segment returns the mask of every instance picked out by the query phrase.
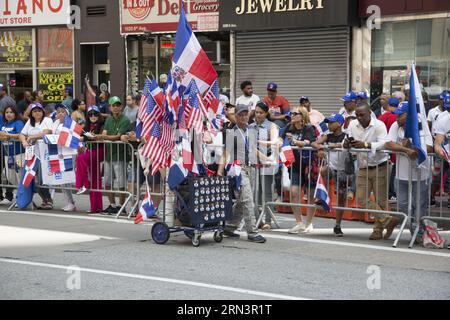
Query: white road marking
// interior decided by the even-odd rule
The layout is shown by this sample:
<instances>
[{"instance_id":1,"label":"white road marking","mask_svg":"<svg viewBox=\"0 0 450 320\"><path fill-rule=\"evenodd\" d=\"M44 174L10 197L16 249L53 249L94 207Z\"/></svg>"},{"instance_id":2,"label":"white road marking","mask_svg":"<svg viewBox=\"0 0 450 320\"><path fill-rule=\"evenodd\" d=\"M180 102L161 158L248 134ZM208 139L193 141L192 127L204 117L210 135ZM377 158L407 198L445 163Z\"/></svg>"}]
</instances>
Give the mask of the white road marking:
<instances>
[{"instance_id":1,"label":"white road marking","mask_svg":"<svg viewBox=\"0 0 450 320\"><path fill-rule=\"evenodd\" d=\"M57 231L31 228L26 228L7 226L0 226L0 248L28 247L65 245L68 244L94 241L102 239L113 240L118 239L104 236L79 233Z\"/></svg>"},{"instance_id":2,"label":"white road marking","mask_svg":"<svg viewBox=\"0 0 450 320\"><path fill-rule=\"evenodd\" d=\"M450 258L450 254L442 253L440 252L426 251L411 249L396 248L390 247L386 247L357 243L353 243L341 241L335 241L316 239L309 238L309 235L303 236L288 236L269 234L264 233L264 237L271 239L286 240L312 243L319 244L332 245L339 246L354 247L377 250L394 252L399 253L418 254L422 255L435 256Z\"/></svg>"},{"instance_id":3,"label":"white road marking","mask_svg":"<svg viewBox=\"0 0 450 320\"><path fill-rule=\"evenodd\" d=\"M226 291L249 295L258 296L269 298L288 300L311 300L308 298L298 297L279 294L232 287L217 285L213 284L169 278L142 275L136 274L117 272L96 269L84 268L79 268L80 271L84 272L114 276L146 280L177 284L196 287ZM70 267L61 265L42 263L30 261L25 261L0 258L0 262L7 263L24 265L56 269L70 270Z\"/></svg>"}]
</instances>

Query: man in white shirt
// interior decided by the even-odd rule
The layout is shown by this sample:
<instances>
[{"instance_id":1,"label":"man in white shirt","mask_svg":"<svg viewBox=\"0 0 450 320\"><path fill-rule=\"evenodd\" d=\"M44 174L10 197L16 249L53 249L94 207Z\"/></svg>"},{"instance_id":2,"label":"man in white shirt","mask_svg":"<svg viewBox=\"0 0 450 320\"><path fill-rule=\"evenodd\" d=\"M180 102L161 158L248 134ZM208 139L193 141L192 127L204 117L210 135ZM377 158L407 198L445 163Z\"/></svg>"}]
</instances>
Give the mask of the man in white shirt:
<instances>
[{"instance_id":1,"label":"man in white shirt","mask_svg":"<svg viewBox=\"0 0 450 320\"><path fill-rule=\"evenodd\" d=\"M444 113L445 112L444 105L444 101L445 95L449 93L449 91L445 90L439 95L439 101L437 106L429 110L427 118L428 124L431 131L434 136L434 131L433 126L434 124L437 120L440 114Z\"/></svg>"},{"instance_id":2,"label":"man in white shirt","mask_svg":"<svg viewBox=\"0 0 450 320\"><path fill-rule=\"evenodd\" d=\"M242 82L240 87L243 93L243 95L239 97L236 101L236 105L244 105L248 107L250 111L250 121L254 118L256 105L260 100L259 96L253 94L253 87L251 82L249 81L246 81Z\"/></svg>"},{"instance_id":3,"label":"man in white shirt","mask_svg":"<svg viewBox=\"0 0 450 320\"><path fill-rule=\"evenodd\" d=\"M383 211L388 211L387 192L389 176L388 163L388 155L378 151L384 149L385 144L388 140L386 127L383 122L371 117L371 111L368 103L363 103L358 106L356 110L356 121L351 122L347 131L349 138L344 141L344 148L368 149L368 152L358 152L357 157L358 161L357 182L357 201L362 208ZM379 240L383 238L383 230L386 229L385 240L390 237L399 219L388 214L376 214L373 232L369 239L372 240ZM375 199L375 203L369 199L372 191Z\"/></svg>"},{"instance_id":4,"label":"man in white shirt","mask_svg":"<svg viewBox=\"0 0 450 320\"><path fill-rule=\"evenodd\" d=\"M405 137L405 126L407 121L408 111L408 104L404 103L391 113L398 115L396 122L392 124L388 136L389 142L386 143L386 148L395 152L399 152L396 158L396 178L398 209L408 215L408 210L409 190L408 186L410 177L410 168L412 167L412 174L411 178L412 184L412 204L410 216L411 218L410 231L412 236L418 223L420 223L420 217L426 215L428 202L428 181L430 177L430 165L428 156L423 164L419 166L417 161L418 153L417 149L413 146L410 139ZM426 146L426 152L433 152L433 141L429 128L425 125L426 121L418 113L421 130L420 135L421 145ZM417 241L420 243L424 230L422 225L420 225ZM407 156L401 154L406 152Z\"/></svg>"},{"instance_id":5,"label":"man in white shirt","mask_svg":"<svg viewBox=\"0 0 450 320\"><path fill-rule=\"evenodd\" d=\"M435 140L434 144L434 148L437 155L442 159L443 163L443 169L445 173L450 171L449 157L450 153L449 141L450 131L450 94L446 94L444 97L444 107L445 111L440 115L434 125ZM441 168L441 163L437 161L437 165ZM448 206L450 209L450 199L448 202ZM438 186L440 186L440 181L438 178ZM440 171L439 173L439 179L440 177Z\"/></svg>"}]
</instances>

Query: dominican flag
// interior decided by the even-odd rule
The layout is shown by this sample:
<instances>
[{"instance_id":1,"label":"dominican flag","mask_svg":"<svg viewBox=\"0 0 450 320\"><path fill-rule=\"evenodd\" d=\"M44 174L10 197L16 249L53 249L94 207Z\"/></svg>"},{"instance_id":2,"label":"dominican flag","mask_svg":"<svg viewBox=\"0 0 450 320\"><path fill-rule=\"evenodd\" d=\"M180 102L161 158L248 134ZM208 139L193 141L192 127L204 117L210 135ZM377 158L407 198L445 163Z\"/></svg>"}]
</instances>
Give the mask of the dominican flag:
<instances>
[{"instance_id":1,"label":"dominican flag","mask_svg":"<svg viewBox=\"0 0 450 320\"><path fill-rule=\"evenodd\" d=\"M162 109L160 110L164 110L165 102L165 96L164 92L159 86L155 79L153 79L150 84L149 90L150 88L150 94L154 100L157 106L158 106Z\"/></svg>"},{"instance_id":2,"label":"dominican flag","mask_svg":"<svg viewBox=\"0 0 450 320\"><path fill-rule=\"evenodd\" d=\"M142 203L139 211L136 217L135 216L134 224L138 224L143 221L145 221L156 215L156 210L153 203L149 193L147 190L147 193Z\"/></svg>"},{"instance_id":3,"label":"dominican flag","mask_svg":"<svg viewBox=\"0 0 450 320\"><path fill-rule=\"evenodd\" d=\"M171 72L174 80L176 80L182 87L186 88L192 80L196 81L201 95L211 86L218 76L207 55L201 46L191 28L186 16L183 3L175 40L175 46L173 58L172 70Z\"/></svg>"},{"instance_id":4,"label":"dominican flag","mask_svg":"<svg viewBox=\"0 0 450 320\"><path fill-rule=\"evenodd\" d=\"M418 156L417 161L420 166L427 158L426 146L421 144L420 131L428 129L427 123L423 120L426 119L426 115L424 103L416 71L414 62L411 66L410 83L410 95L408 105L408 111L405 134L405 137L412 139L412 144L418 152ZM419 120L419 114L421 115L420 117L422 121Z\"/></svg>"},{"instance_id":5,"label":"dominican flag","mask_svg":"<svg viewBox=\"0 0 450 320\"><path fill-rule=\"evenodd\" d=\"M316 126L316 136L319 137L320 137L327 134L328 132L328 127L327 123L323 122L320 123L320 124Z\"/></svg>"},{"instance_id":6,"label":"dominican flag","mask_svg":"<svg viewBox=\"0 0 450 320\"><path fill-rule=\"evenodd\" d=\"M172 162L169 170L168 179L168 184L170 189L173 190L185 180L188 174L188 170L184 167L182 162L182 158L180 157L176 162L172 157Z\"/></svg>"},{"instance_id":7,"label":"dominican flag","mask_svg":"<svg viewBox=\"0 0 450 320\"><path fill-rule=\"evenodd\" d=\"M238 191L240 191L241 185L241 174L242 168L240 162L237 160L236 160L232 163L227 165L227 176L233 177L235 189Z\"/></svg>"},{"instance_id":8,"label":"dominican flag","mask_svg":"<svg viewBox=\"0 0 450 320\"><path fill-rule=\"evenodd\" d=\"M83 132L82 126L78 124L68 116L66 116L62 127L60 132L58 141L58 145L67 147L73 149L77 149L79 145L80 139Z\"/></svg>"},{"instance_id":9,"label":"dominican flag","mask_svg":"<svg viewBox=\"0 0 450 320\"><path fill-rule=\"evenodd\" d=\"M324 211L329 212L331 211L331 200L326 189L323 177L322 177L319 172L319 175L315 191L314 197L316 200L316 204L321 206L322 207Z\"/></svg>"},{"instance_id":10,"label":"dominican flag","mask_svg":"<svg viewBox=\"0 0 450 320\"><path fill-rule=\"evenodd\" d=\"M170 117L172 122L177 121L178 115L178 111L180 103L181 102L177 84L173 79L171 73L169 73L168 77L168 81L166 85L166 112L169 113L169 117Z\"/></svg>"},{"instance_id":11,"label":"dominican flag","mask_svg":"<svg viewBox=\"0 0 450 320\"><path fill-rule=\"evenodd\" d=\"M50 168L51 173L55 173L71 171L74 169L73 164L73 156L71 155L64 155L63 152L62 148L57 145L53 144L48 144L50 145L46 145L48 149Z\"/></svg>"},{"instance_id":12,"label":"dominican flag","mask_svg":"<svg viewBox=\"0 0 450 320\"><path fill-rule=\"evenodd\" d=\"M295 158L294 153L291 146L290 147L289 141L287 137L285 137L281 151L280 156L279 154L280 160L280 162L284 164L287 168L288 167L293 163L295 162Z\"/></svg>"},{"instance_id":13,"label":"dominican flag","mask_svg":"<svg viewBox=\"0 0 450 320\"><path fill-rule=\"evenodd\" d=\"M37 158L35 154L30 160L26 160L25 164L23 180L23 187L28 188L33 180L34 180L36 174L39 167L40 162L38 158Z\"/></svg>"}]
</instances>

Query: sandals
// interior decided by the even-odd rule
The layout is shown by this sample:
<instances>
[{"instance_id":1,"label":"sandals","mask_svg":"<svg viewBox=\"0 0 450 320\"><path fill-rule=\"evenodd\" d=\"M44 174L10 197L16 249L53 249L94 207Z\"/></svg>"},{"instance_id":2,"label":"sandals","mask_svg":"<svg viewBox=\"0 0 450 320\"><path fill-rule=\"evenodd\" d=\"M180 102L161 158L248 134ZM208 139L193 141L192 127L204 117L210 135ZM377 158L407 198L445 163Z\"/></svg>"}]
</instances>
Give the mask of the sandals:
<instances>
[{"instance_id":1,"label":"sandals","mask_svg":"<svg viewBox=\"0 0 450 320\"><path fill-rule=\"evenodd\" d=\"M43 202L39 208L38 206L38 209L43 210L52 210L53 208L53 203L49 202Z\"/></svg>"}]
</instances>

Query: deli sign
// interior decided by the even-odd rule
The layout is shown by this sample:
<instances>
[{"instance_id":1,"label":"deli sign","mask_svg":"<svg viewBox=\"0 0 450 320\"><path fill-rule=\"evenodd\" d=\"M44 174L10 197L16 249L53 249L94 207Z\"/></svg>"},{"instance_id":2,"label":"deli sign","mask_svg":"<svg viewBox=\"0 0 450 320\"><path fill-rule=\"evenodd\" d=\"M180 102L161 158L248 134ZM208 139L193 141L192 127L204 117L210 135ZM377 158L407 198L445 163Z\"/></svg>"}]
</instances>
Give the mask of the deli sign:
<instances>
[{"instance_id":1,"label":"deli sign","mask_svg":"<svg viewBox=\"0 0 450 320\"><path fill-rule=\"evenodd\" d=\"M56 25L62 25L70 23L70 0L0 0L0 27L29 26Z\"/></svg>"},{"instance_id":2,"label":"deli sign","mask_svg":"<svg viewBox=\"0 0 450 320\"><path fill-rule=\"evenodd\" d=\"M186 10L187 18L191 24L192 29L196 31L217 31L219 26L219 0L121 0L121 28L122 34L137 34L146 32L157 33L170 33L176 31L183 1Z\"/></svg>"}]
</instances>

